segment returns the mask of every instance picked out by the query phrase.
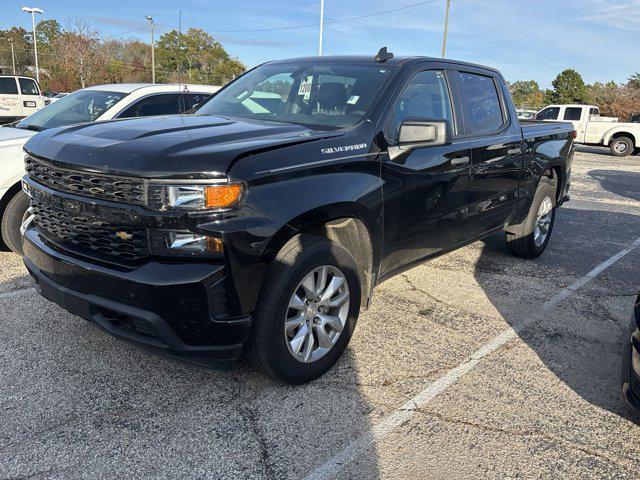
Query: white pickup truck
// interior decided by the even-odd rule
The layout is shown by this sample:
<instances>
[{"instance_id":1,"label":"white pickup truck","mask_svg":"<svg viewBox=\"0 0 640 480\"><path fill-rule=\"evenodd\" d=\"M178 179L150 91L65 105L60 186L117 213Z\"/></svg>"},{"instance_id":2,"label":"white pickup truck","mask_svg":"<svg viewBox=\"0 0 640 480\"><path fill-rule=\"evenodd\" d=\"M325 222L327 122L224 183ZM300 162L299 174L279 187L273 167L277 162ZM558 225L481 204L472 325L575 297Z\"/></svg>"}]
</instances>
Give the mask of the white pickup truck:
<instances>
[{"instance_id":1,"label":"white pickup truck","mask_svg":"<svg viewBox=\"0 0 640 480\"><path fill-rule=\"evenodd\" d=\"M576 143L608 146L614 156L623 156L640 153L640 123L620 123L617 118L607 117L601 117L598 106L590 105L569 104L565 105L549 105L536 114L536 120L547 121L566 121L572 123L577 133Z\"/></svg>"}]
</instances>

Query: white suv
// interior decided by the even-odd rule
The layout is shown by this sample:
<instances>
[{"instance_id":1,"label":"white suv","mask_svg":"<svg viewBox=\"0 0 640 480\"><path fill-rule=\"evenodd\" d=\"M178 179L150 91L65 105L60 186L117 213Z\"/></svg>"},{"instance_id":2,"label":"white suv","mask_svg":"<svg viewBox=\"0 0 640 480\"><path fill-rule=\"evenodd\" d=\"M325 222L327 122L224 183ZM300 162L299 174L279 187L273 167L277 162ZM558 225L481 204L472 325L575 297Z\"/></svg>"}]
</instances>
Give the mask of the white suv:
<instances>
[{"instance_id":1,"label":"white suv","mask_svg":"<svg viewBox=\"0 0 640 480\"><path fill-rule=\"evenodd\" d=\"M35 79L29 77L19 76L0 76L0 123L5 123L17 120L25 117L33 113L42 108L46 105L45 99Z\"/></svg>"},{"instance_id":2,"label":"white suv","mask_svg":"<svg viewBox=\"0 0 640 480\"><path fill-rule=\"evenodd\" d=\"M23 147L27 140L38 132L46 129L93 121L147 116L185 113L210 98L221 87L201 85L113 84L92 87L77 91L62 98L19 122L0 128L0 247L5 246L16 252L21 253L21 239L19 229L28 207L27 197L21 190L21 180L24 175L24 158Z\"/></svg>"}]
</instances>

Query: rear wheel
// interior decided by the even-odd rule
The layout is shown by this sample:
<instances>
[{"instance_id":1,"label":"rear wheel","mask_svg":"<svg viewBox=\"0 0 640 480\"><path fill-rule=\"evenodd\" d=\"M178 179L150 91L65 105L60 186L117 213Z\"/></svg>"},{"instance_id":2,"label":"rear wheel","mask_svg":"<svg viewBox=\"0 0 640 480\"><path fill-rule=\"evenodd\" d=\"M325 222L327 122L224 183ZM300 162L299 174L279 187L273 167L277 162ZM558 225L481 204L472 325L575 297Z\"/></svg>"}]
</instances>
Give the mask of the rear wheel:
<instances>
[{"instance_id":1,"label":"rear wheel","mask_svg":"<svg viewBox=\"0 0 640 480\"><path fill-rule=\"evenodd\" d=\"M554 180L547 177L542 177L535 194L528 215L522 224L512 227L506 234L507 245L513 254L524 258L537 258L545 249L550 239L554 224L555 218L556 194L556 184Z\"/></svg>"},{"instance_id":2,"label":"rear wheel","mask_svg":"<svg viewBox=\"0 0 640 480\"><path fill-rule=\"evenodd\" d=\"M338 244L325 238L308 235L299 235L287 243L279 253L269 269L257 308L251 335L246 347L246 354L250 361L258 370L271 377L286 383L297 384L309 381L321 375L331 368L345 350L356 324L360 304L361 292L359 277L355 263L349 252Z\"/></svg>"},{"instance_id":3,"label":"rear wheel","mask_svg":"<svg viewBox=\"0 0 640 480\"><path fill-rule=\"evenodd\" d=\"M20 227L27 216L27 211L29 207L29 198L24 192L18 191L8 203L2 216L0 224L0 229L2 240L7 247L14 252L22 255L22 239L20 231Z\"/></svg>"},{"instance_id":4,"label":"rear wheel","mask_svg":"<svg viewBox=\"0 0 640 480\"><path fill-rule=\"evenodd\" d=\"M620 136L615 138L610 141L609 147L612 155L620 157L626 156L631 154L634 150L634 143L632 139L628 137L624 136Z\"/></svg>"}]
</instances>

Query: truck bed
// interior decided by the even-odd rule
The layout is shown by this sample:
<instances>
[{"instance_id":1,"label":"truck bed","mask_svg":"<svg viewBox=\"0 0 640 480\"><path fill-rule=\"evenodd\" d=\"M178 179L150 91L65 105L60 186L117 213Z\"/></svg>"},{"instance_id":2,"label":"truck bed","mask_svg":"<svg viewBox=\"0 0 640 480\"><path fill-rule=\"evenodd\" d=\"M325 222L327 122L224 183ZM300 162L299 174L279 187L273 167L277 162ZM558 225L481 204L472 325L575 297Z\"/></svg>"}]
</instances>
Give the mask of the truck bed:
<instances>
[{"instance_id":1,"label":"truck bed","mask_svg":"<svg viewBox=\"0 0 640 480\"><path fill-rule=\"evenodd\" d=\"M535 137L544 136L562 133L569 133L574 131L574 127L572 123L568 122L554 122L530 120L519 120L523 137L525 139L530 139Z\"/></svg>"}]
</instances>

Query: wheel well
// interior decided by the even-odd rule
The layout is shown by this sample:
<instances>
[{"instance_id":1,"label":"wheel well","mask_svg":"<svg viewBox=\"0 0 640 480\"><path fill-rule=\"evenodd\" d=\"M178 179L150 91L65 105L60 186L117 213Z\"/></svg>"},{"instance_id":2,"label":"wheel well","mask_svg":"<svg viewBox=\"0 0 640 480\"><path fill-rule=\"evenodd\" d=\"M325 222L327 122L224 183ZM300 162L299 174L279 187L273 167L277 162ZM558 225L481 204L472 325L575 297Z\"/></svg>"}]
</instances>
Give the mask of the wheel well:
<instances>
[{"instance_id":1,"label":"wheel well","mask_svg":"<svg viewBox=\"0 0 640 480\"><path fill-rule=\"evenodd\" d=\"M626 132L616 132L611 136L611 140L621 137L626 137L630 138L633 142L634 146L634 149L637 145L637 143L634 135L630 133Z\"/></svg>"},{"instance_id":2,"label":"wheel well","mask_svg":"<svg viewBox=\"0 0 640 480\"><path fill-rule=\"evenodd\" d=\"M372 270L373 252L371 237L367 228L363 222L357 218L347 217L332 220L319 224L312 225L298 232L325 237L339 244L351 253L357 266L361 281L363 296L362 294L363 305L366 306L373 286Z\"/></svg>"},{"instance_id":3,"label":"wheel well","mask_svg":"<svg viewBox=\"0 0 640 480\"><path fill-rule=\"evenodd\" d=\"M13 197L17 193L21 190L21 183L19 182L9 188L5 194L0 200L0 220L2 219L5 210L9 202ZM8 249L7 245L5 244L0 235L0 251L7 251Z\"/></svg>"},{"instance_id":4,"label":"wheel well","mask_svg":"<svg viewBox=\"0 0 640 480\"><path fill-rule=\"evenodd\" d=\"M561 196L564 183L564 174L563 170L560 166L556 166L547 170L543 175L554 180L556 185L556 201L560 202L561 198L559 197Z\"/></svg>"}]
</instances>

